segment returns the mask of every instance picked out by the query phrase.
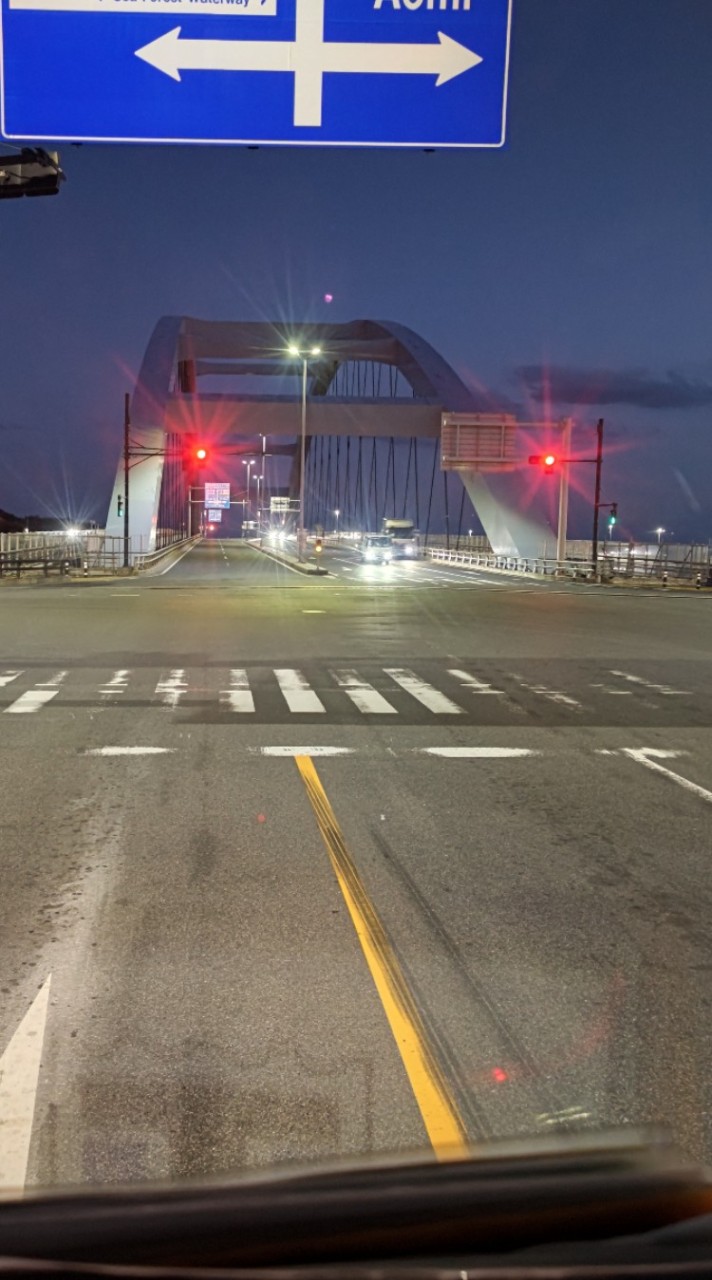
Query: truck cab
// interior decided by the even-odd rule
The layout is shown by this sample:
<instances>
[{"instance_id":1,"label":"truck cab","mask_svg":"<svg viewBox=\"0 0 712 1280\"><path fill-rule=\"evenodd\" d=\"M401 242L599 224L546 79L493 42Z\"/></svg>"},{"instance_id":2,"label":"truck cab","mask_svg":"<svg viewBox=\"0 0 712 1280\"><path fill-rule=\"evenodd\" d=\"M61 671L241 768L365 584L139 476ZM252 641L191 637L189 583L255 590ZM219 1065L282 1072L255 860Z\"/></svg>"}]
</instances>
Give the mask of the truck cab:
<instances>
[{"instance_id":1,"label":"truck cab","mask_svg":"<svg viewBox=\"0 0 712 1280\"><path fill-rule=\"evenodd\" d=\"M389 518L384 518L382 532L390 537L392 541L392 550L393 558L402 558L415 559L421 556L420 536L412 520Z\"/></svg>"}]
</instances>

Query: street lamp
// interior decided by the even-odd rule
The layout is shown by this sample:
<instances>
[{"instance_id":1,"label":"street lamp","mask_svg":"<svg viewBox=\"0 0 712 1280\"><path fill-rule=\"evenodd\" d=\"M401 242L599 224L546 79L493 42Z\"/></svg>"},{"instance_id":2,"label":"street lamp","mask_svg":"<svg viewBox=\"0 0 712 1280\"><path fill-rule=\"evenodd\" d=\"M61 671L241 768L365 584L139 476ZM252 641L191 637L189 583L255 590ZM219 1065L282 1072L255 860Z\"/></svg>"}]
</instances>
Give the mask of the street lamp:
<instances>
[{"instance_id":1,"label":"street lamp","mask_svg":"<svg viewBox=\"0 0 712 1280\"><path fill-rule=\"evenodd\" d=\"M662 527L658 527L655 531L657 535L658 541L658 545L661 546L661 536L667 531Z\"/></svg>"},{"instance_id":2,"label":"street lamp","mask_svg":"<svg viewBox=\"0 0 712 1280\"><path fill-rule=\"evenodd\" d=\"M260 487L264 480L264 472L263 474L255 476L255 480L257 495L257 508L256 512L258 523L259 523L261 516L261 505L262 491Z\"/></svg>"},{"instance_id":3,"label":"street lamp","mask_svg":"<svg viewBox=\"0 0 712 1280\"><path fill-rule=\"evenodd\" d=\"M288 347L288 355L302 359L303 365L301 416L300 482L299 501L298 543L298 556L301 561L304 557L306 537L304 523L305 473L306 438L307 394L308 362L310 358L318 358L321 354L321 347L315 346L307 351L303 351L297 346L293 344Z\"/></svg>"},{"instance_id":4,"label":"street lamp","mask_svg":"<svg viewBox=\"0 0 712 1280\"><path fill-rule=\"evenodd\" d=\"M337 541L339 536L339 523L340 509L336 508L334 511L336 522L336 526L335 530Z\"/></svg>"}]
</instances>

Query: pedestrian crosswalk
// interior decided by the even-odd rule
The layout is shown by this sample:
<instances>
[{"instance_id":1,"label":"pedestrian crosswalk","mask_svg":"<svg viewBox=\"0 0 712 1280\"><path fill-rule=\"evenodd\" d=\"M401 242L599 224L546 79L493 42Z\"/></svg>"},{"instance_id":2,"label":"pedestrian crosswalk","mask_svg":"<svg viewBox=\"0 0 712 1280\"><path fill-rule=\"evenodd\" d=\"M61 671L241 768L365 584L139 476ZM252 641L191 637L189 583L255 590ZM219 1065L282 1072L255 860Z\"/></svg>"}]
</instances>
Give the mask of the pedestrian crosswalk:
<instances>
[{"instance_id":1,"label":"pedestrian crosswalk","mask_svg":"<svg viewBox=\"0 0 712 1280\"><path fill-rule=\"evenodd\" d=\"M82 665L69 670L0 668L0 715L27 716L68 707L72 709L150 708L205 720L276 723L298 717L318 723L399 722L416 723L511 723L527 715L538 721L575 724L588 716L591 723L609 723L634 712L654 721L656 712L673 714L685 699L700 723L709 723L712 710L700 694L679 688L654 674L625 670L592 668L584 675L578 670L574 688L567 688L549 672L504 668L495 671L428 661L419 669L401 666L346 666L312 662L299 667L269 666L257 663L239 667L138 667L103 670Z\"/></svg>"}]
</instances>

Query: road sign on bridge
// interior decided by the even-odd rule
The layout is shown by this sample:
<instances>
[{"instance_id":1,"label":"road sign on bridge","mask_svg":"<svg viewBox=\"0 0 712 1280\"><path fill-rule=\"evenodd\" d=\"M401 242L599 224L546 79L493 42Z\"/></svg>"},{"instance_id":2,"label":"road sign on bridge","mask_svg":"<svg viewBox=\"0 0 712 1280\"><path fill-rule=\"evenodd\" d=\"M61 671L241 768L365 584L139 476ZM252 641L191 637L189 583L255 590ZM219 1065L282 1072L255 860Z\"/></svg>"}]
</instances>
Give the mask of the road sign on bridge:
<instances>
[{"instance_id":1,"label":"road sign on bridge","mask_svg":"<svg viewBox=\"0 0 712 1280\"><path fill-rule=\"evenodd\" d=\"M2 133L8 138L102 141L197 142L434 147L498 147L504 140L512 0L2 0Z\"/></svg>"},{"instance_id":2,"label":"road sign on bridge","mask_svg":"<svg viewBox=\"0 0 712 1280\"><path fill-rule=\"evenodd\" d=\"M215 482L206 482L204 504L206 508L223 509L229 509L230 505L230 487L229 483Z\"/></svg>"}]
</instances>

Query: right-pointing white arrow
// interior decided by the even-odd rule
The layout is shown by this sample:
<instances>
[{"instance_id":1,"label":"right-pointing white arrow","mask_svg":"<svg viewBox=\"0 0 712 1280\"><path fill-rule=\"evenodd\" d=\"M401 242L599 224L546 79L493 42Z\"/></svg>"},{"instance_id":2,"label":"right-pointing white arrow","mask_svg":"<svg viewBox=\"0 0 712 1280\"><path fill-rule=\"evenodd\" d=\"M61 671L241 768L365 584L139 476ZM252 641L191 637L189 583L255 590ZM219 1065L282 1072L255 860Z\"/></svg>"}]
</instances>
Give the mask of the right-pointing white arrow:
<instances>
[{"instance_id":1,"label":"right-pointing white arrow","mask_svg":"<svg viewBox=\"0 0 712 1280\"><path fill-rule=\"evenodd\" d=\"M457 77L482 62L481 56L439 31L437 44L390 44L324 43L323 48L323 72L379 73L384 74L418 74L435 75L437 87Z\"/></svg>"},{"instance_id":2,"label":"right-pointing white arrow","mask_svg":"<svg viewBox=\"0 0 712 1280\"><path fill-rule=\"evenodd\" d=\"M219 71L292 72L296 80L295 125L321 125L322 81L324 73L401 74L434 75L438 87L483 62L479 55L440 31L437 43L422 44L348 43L325 42L317 23L305 28L306 36L292 42L273 41L205 40L181 39L181 27L176 28L136 51L135 55L179 82L183 70Z\"/></svg>"}]
</instances>

